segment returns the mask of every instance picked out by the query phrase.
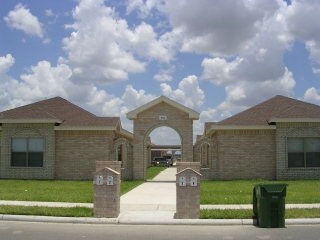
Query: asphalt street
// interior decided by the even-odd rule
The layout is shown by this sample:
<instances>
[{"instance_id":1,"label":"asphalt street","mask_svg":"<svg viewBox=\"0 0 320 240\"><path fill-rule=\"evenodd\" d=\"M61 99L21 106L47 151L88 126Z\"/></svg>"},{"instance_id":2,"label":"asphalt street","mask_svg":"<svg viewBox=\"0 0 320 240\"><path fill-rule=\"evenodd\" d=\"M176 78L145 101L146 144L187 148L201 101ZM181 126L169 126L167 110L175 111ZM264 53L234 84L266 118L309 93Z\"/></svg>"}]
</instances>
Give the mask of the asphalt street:
<instances>
[{"instance_id":1,"label":"asphalt street","mask_svg":"<svg viewBox=\"0 0 320 240\"><path fill-rule=\"evenodd\" d=\"M171 226L165 225L115 225L93 224L77 224L55 223L36 223L30 222L0 221L0 240L62 240L66 239L71 240L89 239L100 240L158 240L165 240L169 239L180 240L195 240L193 239L209 240L218 239L225 240L240 239L238 240L263 239L276 239L280 240L284 239L297 240L305 239L312 240L320 240L320 225L310 225L290 226L280 229L264 229L253 226L180 226L175 225Z\"/></svg>"}]
</instances>

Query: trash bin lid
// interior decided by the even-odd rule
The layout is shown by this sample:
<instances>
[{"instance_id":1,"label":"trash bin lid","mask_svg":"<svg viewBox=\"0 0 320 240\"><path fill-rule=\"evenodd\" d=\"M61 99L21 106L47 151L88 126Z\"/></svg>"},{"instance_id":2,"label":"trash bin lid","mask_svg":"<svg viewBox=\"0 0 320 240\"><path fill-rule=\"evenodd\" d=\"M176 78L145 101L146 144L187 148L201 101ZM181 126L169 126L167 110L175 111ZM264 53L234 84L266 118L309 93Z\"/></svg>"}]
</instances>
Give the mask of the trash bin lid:
<instances>
[{"instance_id":1,"label":"trash bin lid","mask_svg":"<svg viewBox=\"0 0 320 240\"><path fill-rule=\"evenodd\" d=\"M265 189L266 192L271 193L281 193L286 190L287 184L260 184L260 187Z\"/></svg>"}]
</instances>

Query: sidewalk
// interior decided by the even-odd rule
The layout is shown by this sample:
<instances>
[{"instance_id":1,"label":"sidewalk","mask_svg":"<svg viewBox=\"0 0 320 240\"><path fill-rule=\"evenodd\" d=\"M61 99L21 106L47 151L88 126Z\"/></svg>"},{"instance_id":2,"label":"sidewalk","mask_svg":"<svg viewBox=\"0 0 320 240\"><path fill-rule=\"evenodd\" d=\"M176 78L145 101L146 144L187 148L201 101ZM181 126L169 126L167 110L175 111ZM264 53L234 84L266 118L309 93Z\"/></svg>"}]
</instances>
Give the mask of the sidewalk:
<instances>
[{"instance_id":1,"label":"sidewalk","mask_svg":"<svg viewBox=\"0 0 320 240\"><path fill-rule=\"evenodd\" d=\"M54 217L26 216L0 215L0 220L36 221L62 222L83 223L137 224L198 224L209 225L213 224L228 225L242 225L246 224L251 225L255 222L251 219L233 219L229 220L217 219L174 219L174 215L176 211L176 185L175 180L176 168L168 168L162 172L152 180L142 184L120 197L120 214L118 218L109 219L101 218L76 218ZM13 201L4 201L0 200L0 205L31 206L58 207L72 208L73 207L80 207L93 208L93 203L77 203L43 202ZM252 209L252 204L245 204L243 205L201 205L200 209ZM320 219L288 219L285 224L320 224ZM299 208L320 208L320 204L286 204L286 209Z\"/></svg>"}]
</instances>

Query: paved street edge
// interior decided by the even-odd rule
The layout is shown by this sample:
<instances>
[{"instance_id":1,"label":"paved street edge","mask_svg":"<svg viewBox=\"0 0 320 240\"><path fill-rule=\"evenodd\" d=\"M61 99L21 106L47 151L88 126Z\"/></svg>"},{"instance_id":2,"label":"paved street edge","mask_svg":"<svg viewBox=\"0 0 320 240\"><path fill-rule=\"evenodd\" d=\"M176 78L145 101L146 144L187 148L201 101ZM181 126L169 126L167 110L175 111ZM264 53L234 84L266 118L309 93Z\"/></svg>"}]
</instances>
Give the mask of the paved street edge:
<instances>
[{"instance_id":1,"label":"paved street edge","mask_svg":"<svg viewBox=\"0 0 320 240\"><path fill-rule=\"evenodd\" d=\"M39 216L13 215L0 215L0 221L17 221L36 222L59 223L71 223L94 224L109 224L148 225L255 225L257 222L253 219L175 219L163 221L155 220L155 221L132 220L122 220L118 218L89 218L61 217ZM316 224L320 224L320 218L299 218L297 219L286 219L286 225L293 225Z\"/></svg>"}]
</instances>

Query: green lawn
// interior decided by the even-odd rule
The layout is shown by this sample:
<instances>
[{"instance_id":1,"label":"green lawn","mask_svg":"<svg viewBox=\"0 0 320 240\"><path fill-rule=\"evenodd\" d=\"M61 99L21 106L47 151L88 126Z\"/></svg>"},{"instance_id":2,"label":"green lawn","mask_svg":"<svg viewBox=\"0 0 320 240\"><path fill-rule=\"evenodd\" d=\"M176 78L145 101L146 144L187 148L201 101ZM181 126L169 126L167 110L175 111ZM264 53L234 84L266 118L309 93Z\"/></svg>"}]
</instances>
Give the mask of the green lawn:
<instances>
[{"instance_id":1,"label":"green lawn","mask_svg":"<svg viewBox=\"0 0 320 240\"><path fill-rule=\"evenodd\" d=\"M93 185L92 181L71 181L49 180L0 180L0 200L8 200L31 201L65 202L93 203ZM134 180L132 181L121 181L121 195L131 190L144 182L145 181L139 180ZM166 168L160 167L151 167L147 169L147 176L150 180Z\"/></svg>"},{"instance_id":2,"label":"green lawn","mask_svg":"<svg viewBox=\"0 0 320 240\"><path fill-rule=\"evenodd\" d=\"M0 180L0 200L46 201L55 202L75 202L92 203L93 199L93 186L92 181L58 181L54 180L50 181L44 180ZM201 204L248 204L252 203L252 191L255 184L266 182L266 181L241 180L237 181L201 181ZM285 181L280 183L288 183L286 203L320 203L320 180L306 180L302 181ZM93 217L92 209L86 208L62 208L32 207L0 206L0 214L44 215L49 216L62 216ZM251 210L201 210L201 218L227 219L232 218L251 219L253 214ZM320 217L320 209L288 209L286 212L286 218L309 217L307 218ZM121 195L129 191L145 181L121 181ZM147 170L150 178L156 175L163 170L161 167L154 167Z\"/></svg>"},{"instance_id":3,"label":"green lawn","mask_svg":"<svg viewBox=\"0 0 320 240\"><path fill-rule=\"evenodd\" d=\"M147 168L147 179L150 180L148 179L152 179L156 176L161 172L166 169L168 168L166 167L158 166L155 166Z\"/></svg>"},{"instance_id":4,"label":"green lawn","mask_svg":"<svg viewBox=\"0 0 320 240\"><path fill-rule=\"evenodd\" d=\"M217 210L207 209L204 209L200 210L200 218L203 219L252 219L253 217L253 211L251 210ZM285 218L320 218L320 209L287 209L285 212Z\"/></svg>"},{"instance_id":5,"label":"green lawn","mask_svg":"<svg viewBox=\"0 0 320 240\"><path fill-rule=\"evenodd\" d=\"M320 203L320 180L308 180L286 181L277 182L256 180L239 180L237 181L202 181L201 184L201 201L200 199L201 204L248 204L252 203L252 194L254 185L260 183L284 183L288 184L287 191L286 203Z\"/></svg>"},{"instance_id":6,"label":"green lawn","mask_svg":"<svg viewBox=\"0 0 320 240\"><path fill-rule=\"evenodd\" d=\"M70 208L59 208L39 207L35 207L15 206L0 206L0 214L15 215L29 215L44 216L48 216L69 217L93 217L93 209L91 208L84 208L80 207Z\"/></svg>"},{"instance_id":7,"label":"green lawn","mask_svg":"<svg viewBox=\"0 0 320 240\"><path fill-rule=\"evenodd\" d=\"M72 208L60 208L38 207L9 206L0 206L0 214L19 215L27 215L48 216L71 217L93 217L93 208L84 208L80 207ZM253 219L253 214L252 210L209 210L205 209L200 211L200 218L203 219ZM287 209L285 215L286 213L286 218L320 218L320 209Z\"/></svg>"},{"instance_id":8,"label":"green lawn","mask_svg":"<svg viewBox=\"0 0 320 240\"><path fill-rule=\"evenodd\" d=\"M54 180L50 181L46 180L0 180L0 200L9 200L32 201L66 202L93 203L93 185L92 181L62 181ZM129 191L144 182L142 181L121 181L121 195Z\"/></svg>"}]
</instances>

